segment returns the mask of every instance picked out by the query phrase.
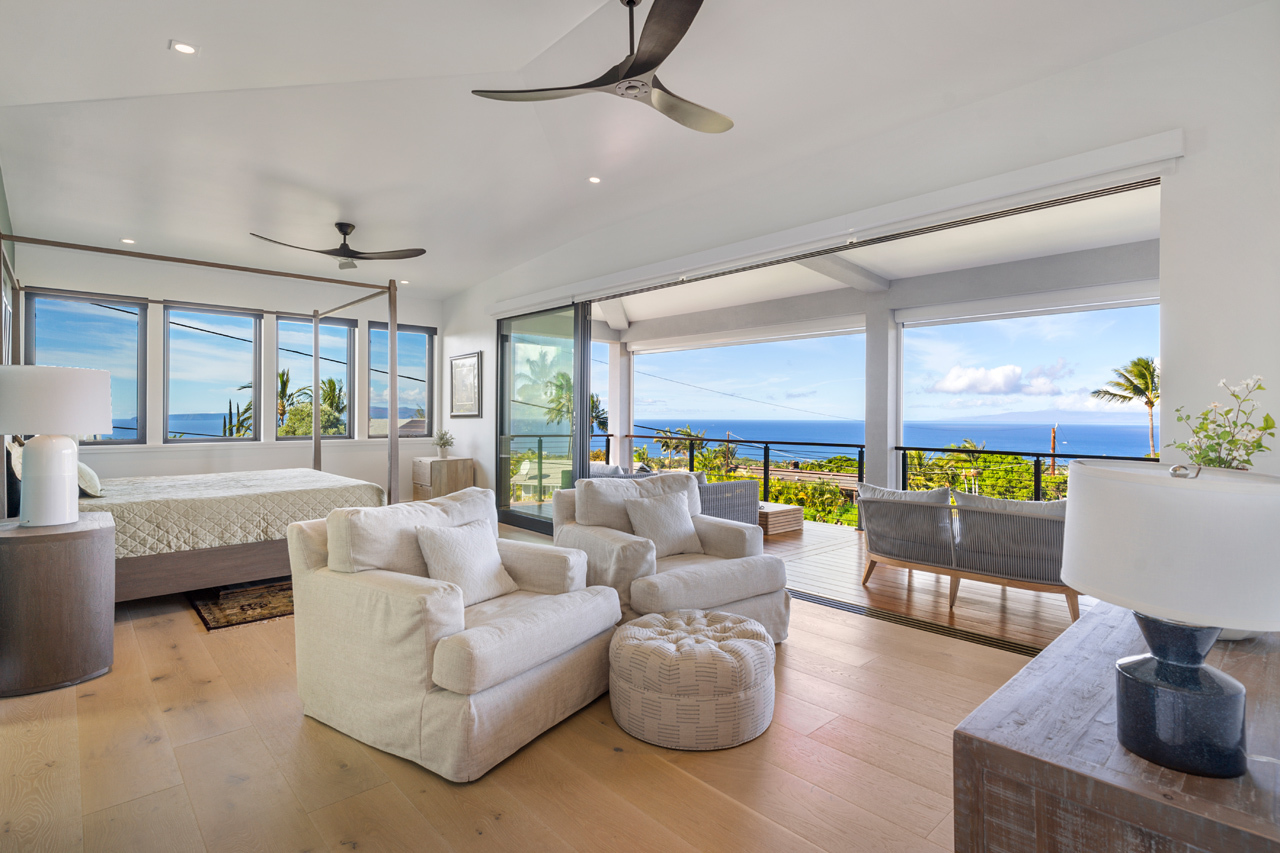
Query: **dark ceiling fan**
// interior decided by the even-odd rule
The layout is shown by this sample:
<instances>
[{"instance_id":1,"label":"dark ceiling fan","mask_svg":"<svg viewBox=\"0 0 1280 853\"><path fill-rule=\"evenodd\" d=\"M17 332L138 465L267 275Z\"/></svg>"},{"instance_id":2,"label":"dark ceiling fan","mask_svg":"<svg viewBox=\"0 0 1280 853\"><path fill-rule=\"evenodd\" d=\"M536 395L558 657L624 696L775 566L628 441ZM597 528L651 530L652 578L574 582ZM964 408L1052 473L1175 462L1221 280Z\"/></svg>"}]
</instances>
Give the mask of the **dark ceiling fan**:
<instances>
[{"instance_id":1,"label":"dark ceiling fan","mask_svg":"<svg viewBox=\"0 0 1280 853\"><path fill-rule=\"evenodd\" d=\"M620 62L597 79L572 87L506 91L498 90L473 90L473 94L486 98L509 101L537 101L563 98L591 92L599 92L640 101L689 128L706 133L721 133L733 127L733 122L728 117L675 95L658 80L656 72L687 32L702 4L702 0L654 0L641 34L638 46L635 41L634 10L641 0L619 0L628 7L630 22L630 53Z\"/></svg>"},{"instance_id":2,"label":"dark ceiling fan","mask_svg":"<svg viewBox=\"0 0 1280 853\"><path fill-rule=\"evenodd\" d=\"M274 244L335 257L339 259L338 269L355 269L355 260L400 260L418 257L425 254L426 249L418 248L379 252L359 252L350 248L347 243L347 237L356 229L352 223L338 222L334 226L342 236L341 246L333 249L312 249L293 245L274 240L251 232L251 236Z\"/></svg>"}]
</instances>

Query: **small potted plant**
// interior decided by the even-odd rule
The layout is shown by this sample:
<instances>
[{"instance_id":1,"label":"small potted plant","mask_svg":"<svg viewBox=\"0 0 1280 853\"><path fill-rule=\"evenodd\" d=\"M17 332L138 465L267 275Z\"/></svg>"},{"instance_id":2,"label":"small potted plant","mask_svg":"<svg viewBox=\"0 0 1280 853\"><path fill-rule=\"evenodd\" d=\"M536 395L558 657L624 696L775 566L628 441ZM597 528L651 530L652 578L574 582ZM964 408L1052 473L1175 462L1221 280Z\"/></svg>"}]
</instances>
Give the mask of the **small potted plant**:
<instances>
[{"instance_id":1,"label":"small potted plant","mask_svg":"<svg viewBox=\"0 0 1280 853\"><path fill-rule=\"evenodd\" d=\"M1256 375L1233 386L1224 379L1219 383L1235 404L1224 406L1216 401L1197 416L1185 414L1180 406L1177 410L1177 422L1187 424L1193 434L1189 440L1169 444L1185 453L1192 464L1200 466L1247 470L1252 463L1252 455L1271 450L1263 442L1264 438L1275 438L1276 422L1270 414L1263 414L1260 424L1253 422L1258 405L1249 398L1254 392L1265 390L1260 376ZM1237 641L1261 636L1261 632L1224 630L1218 638L1225 641Z\"/></svg>"},{"instance_id":2,"label":"small potted plant","mask_svg":"<svg viewBox=\"0 0 1280 853\"><path fill-rule=\"evenodd\" d=\"M450 432L444 429L438 429L434 436L434 441L438 449L438 457L443 459L448 457L448 449L454 445L454 438Z\"/></svg>"},{"instance_id":3,"label":"small potted plant","mask_svg":"<svg viewBox=\"0 0 1280 853\"><path fill-rule=\"evenodd\" d=\"M1233 407L1214 402L1198 416L1184 414L1182 407L1176 408L1178 422L1187 424L1193 434L1189 440L1168 445L1183 451L1194 465L1246 470L1251 466L1253 455L1271 449L1262 443L1264 438L1275 438L1276 422L1270 414L1264 414L1260 424L1252 423L1258 405L1249 398L1254 392L1265 390L1260 376L1256 375L1236 385L1229 385L1224 378L1219 384L1236 403Z\"/></svg>"}]
</instances>

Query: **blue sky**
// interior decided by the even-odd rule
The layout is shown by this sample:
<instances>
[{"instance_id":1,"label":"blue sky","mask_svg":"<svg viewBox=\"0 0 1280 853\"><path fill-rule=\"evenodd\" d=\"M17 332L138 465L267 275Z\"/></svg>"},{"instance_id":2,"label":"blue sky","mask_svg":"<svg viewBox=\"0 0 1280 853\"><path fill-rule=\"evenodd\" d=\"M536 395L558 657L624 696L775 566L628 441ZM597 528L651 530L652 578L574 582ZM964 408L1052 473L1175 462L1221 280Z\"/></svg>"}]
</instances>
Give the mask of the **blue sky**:
<instances>
[{"instance_id":1,"label":"blue sky","mask_svg":"<svg viewBox=\"0 0 1280 853\"><path fill-rule=\"evenodd\" d=\"M228 401L242 408L252 400L252 390L239 387L254 381L254 320L248 317L177 311L169 311L169 414L226 412Z\"/></svg>"},{"instance_id":2,"label":"blue sky","mask_svg":"<svg viewBox=\"0 0 1280 853\"><path fill-rule=\"evenodd\" d=\"M82 302L35 297L36 321L35 326L35 362L40 365L104 369L111 372L112 417L119 422L137 416L138 309L119 306L108 307ZM131 439L135 437L131 431L121 431L116 437Z\"/></svg>"},{"instance_id":3,"label":"blue sky","mask_svg":"<svg viewBox=\"0 0 1280 853\"><path fill-rule=\"evenodd\" d=\"M904 421L947 420L1019 412L1050 412L1049 418L1066 423L1087 419L1098 412L1117 413L1125 422L1146 423L1146 409L1140 405L1123 406L1094 400L1089 393L1112 378L1112 370L1139 356L1159 357L1159 308L1150 306L966 323L910 329L904 332ZM635 358L635 416L638 423L647 419L729 419L808 420L864 417L865 341L863 334L641 355ZM592 389L607 397L607 344L593 343Z\"/></svg>"},{"instance_id":4,"label":"blue sky","mask_svg":"<svg viewBox=\"0 0 1280 853\"><path fill-rule=\"evenodd\" d=\"M1142 405L1116 405L1094 399L1089 394L1112 378L1112 371L1138 356L1159 357L1159 307L1149 306L1008 319L907 329L904 334L904 421L945 420L1012 412L1054 412L1054 419L1070 424L1073 414L1111 412L1131 415L1132 423L1147 423L1147 410Z\"/></svg>"},{"instance_id":5,"label":"blue sky","mask_svg":"<svg viewBox=\"0 0 1280 853\"><path fill-rule=\"evenodd\" d=\"M414 410L425 407L426 389L427 335L423 333L399 331L397 337L397 354L399 382L397 388L397 407L402 410ZM387 348L388 336L386 330L373 329L370 333L370 362L379 371L370 374L370 407L386 409L387 404Z\"/></svg>"}]
</instances>

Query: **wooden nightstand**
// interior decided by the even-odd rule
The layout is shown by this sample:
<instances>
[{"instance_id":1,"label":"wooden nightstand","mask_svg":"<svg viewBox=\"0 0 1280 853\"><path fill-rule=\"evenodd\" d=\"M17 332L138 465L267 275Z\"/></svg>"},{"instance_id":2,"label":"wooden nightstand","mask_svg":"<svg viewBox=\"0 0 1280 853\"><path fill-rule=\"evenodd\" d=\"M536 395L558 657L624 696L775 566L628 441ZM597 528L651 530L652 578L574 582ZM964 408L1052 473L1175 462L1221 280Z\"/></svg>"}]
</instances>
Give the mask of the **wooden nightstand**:
<instances>
[{"instance_id":1,"label":"wooden nightstand","mask_svg":"<svg viewBox=\"0 0 1280 853\"><path fill-rule=\"evenodd\" d=\"M441 497L473 486L475 477L473 459L464 457L457 458L417 457L413 459L412 471L413 477L413 500L418 501Z\"/></svg>"},{"instance_id":2,"label":"wooden nightstand","mask_svg":"<svg viewBox=\"0 0 1280 853\"><path fill-rule=\"evenodd\" d=\"M76 684L106 673L112 665L115 575L115 525L110 512L86 512L76 523L43 527L20 527L16 521L0 522L0 697L39 692Z\"/></svg>"}]
</instances>

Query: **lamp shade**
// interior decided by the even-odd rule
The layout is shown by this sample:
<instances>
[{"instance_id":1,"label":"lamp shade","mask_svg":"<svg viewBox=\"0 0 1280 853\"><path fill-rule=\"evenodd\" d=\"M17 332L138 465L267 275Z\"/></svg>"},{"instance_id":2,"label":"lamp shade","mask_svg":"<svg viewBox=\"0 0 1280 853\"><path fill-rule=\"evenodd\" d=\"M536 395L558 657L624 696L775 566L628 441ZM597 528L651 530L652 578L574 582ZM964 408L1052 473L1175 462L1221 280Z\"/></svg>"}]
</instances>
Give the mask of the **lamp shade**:
<instances>
[{"instance_id":1,"label":"lamp shade","mask_svg":"<svg viewBox=\"0 0 1280 853\"><path fill-rule=\"evenodd\" d=\"M1173 477L1168 467L1153 463L1077 460L1070 463L1062 574L1063 582L1079 591L1152 617L1195 625L1250 631L1280 631L1280 478L1217 468L1201 468L1193 480Z\"/></svg>"},{"instance_id":2,"label":"lamp shade","mask_svg":"<svg viewBox=\"0 0 1280 853\"><path fill-rule=\"evenodd\" d=\"M109 433L113 430L109 372L105 370L25 365L21 366L0 366L0 434L85 435Z\"/></svg>"}]
</instances>

